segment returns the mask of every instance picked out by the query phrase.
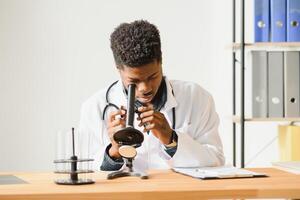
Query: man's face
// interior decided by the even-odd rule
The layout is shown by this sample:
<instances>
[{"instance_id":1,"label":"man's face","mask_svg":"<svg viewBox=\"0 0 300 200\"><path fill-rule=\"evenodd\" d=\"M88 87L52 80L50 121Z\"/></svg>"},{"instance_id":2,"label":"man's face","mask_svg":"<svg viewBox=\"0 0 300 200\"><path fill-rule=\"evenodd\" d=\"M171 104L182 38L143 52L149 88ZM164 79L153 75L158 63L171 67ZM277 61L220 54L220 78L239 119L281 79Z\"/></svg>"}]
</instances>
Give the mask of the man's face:
<instances>
[{"instance_id":1,"label":"man's face","mask_svg":"<svg viewBox=\"0 0 300 200\"><path fill-rule=\"evenodd\" d=\"M145 104L149 104L154 97L157 92L159 87L162 80L162 69L161 62L155 61L153 62L145 65L134 67L129 67L125 65L123 65L123 69L119 69L119 72L124 86L125 86L127 89L129 84L135 84L136 86L136 99Z\"/></svg>"}]
</instances>

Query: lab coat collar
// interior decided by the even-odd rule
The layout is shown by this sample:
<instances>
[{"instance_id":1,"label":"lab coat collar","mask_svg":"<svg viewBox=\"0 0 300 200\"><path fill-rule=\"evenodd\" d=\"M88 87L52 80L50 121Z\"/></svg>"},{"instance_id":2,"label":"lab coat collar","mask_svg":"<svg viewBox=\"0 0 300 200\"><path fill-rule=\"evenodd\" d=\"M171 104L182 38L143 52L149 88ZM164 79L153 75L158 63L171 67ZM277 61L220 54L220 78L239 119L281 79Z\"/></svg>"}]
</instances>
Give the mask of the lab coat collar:
<instances>
[{"instance_id":1,"label":"lab coat collar","mask_svg":"<svg viewBox=\"0 0 300 200\"><path fill-rule=\"evenodd\" d=\"M117 98L119 102L118 101L119 105L127 106L127 97L123 91L124 87L123 89L123 84L121 79L119 79L116 85L115 84L116 88L114 92L114 96L116 97L120 97L118 98Z\"/></svg>"},{"instance_id":2,"label":"lab coat collar","mask_svg":"<svg viewBox=\"0 0 300 200\"><path fill-rule=\"evenodd\" d=\"M163 108L163 110L168 111L177 106L178 104L175 98L175 96L176 94L173 95L173 89L171 84L167 77L164 77L165 79L166 84L167 88L167 100ZM116 83L117 90L119 94L122 93L122 103L127 101L127 98L123 91L123 84L121 79L120 78L117 84Z\"/></svg>"},{"instance_id":3,"label":"lab coat collar","mask_svg":"<svg viewBox=\"0 0 300 200\"><path fill-rule=\"evenodd\" d=\"M175 94L176 95L170 82L166 76L165 78L167 89L167 100L164 107L163 106L163 110L168 111L177 106L178 104L175 98ZM174 95L173 93L174 91Z\"/></svg>"}]
</instances>

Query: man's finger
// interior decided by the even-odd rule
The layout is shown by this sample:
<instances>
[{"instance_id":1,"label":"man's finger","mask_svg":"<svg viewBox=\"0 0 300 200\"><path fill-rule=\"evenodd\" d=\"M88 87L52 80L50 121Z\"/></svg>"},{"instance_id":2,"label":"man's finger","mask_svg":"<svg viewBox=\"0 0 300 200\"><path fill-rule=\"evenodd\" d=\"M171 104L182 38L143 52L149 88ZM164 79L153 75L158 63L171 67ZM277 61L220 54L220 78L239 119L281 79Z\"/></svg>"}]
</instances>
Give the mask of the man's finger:
<instances>
[{"instance_id":1,"label":"man's finger","mask_svg":"<svg viewBox=\"0 0 300 200\"><path fill-rule=\"evenodd\" d=\"M126 111L122 109L118 109L120 110L112 111L109 115L109 120L112 121L116 119L114 118L118 115L125 115L126 113Z\"/></svg>"},{"instance_id":2,"label":"man's finger","mask_svg":"<svg viewBox=\"0 0 300 200\"><path fill-rule=\"evenodd\" d=\"M124 126L122 125L117 125L119 126L115 126L114 129L114 133L115 133L120 130L124 128Z\"/></svg>"},{"instance_id":3,"label":"man's finger","mask_svg":"<svg viewBox=\"0 0 300 200\"><path fill-rule=\"evenodd\" d=\"M142 119L141 120L142 125L143 124L151 122L154 120L154 116L152 115L147 117L146 117Z\"/></svg>"},{"instance_id":4,"label":"man's finger","mask_svg":"<svg viewBox=\"0 0 300 200\"><path fill-rule=\"evenodd\" d=\"M144 112L149 110L153 110L153 108L154 108L152 104L148 105L150 106L142 106L138 108L138 112Z\"/></svg>"},{"instance_id":5,"label":"man's finger","mask_svg":"<svg viewBox=\"0 0 300 200\"><path fill-rule=\"evenodd\" d=\"M143 133L144 132L145 132L149 131L155 127L155 124L154 123L150 123L148 124L144 127Z\"/></svg>"},{"instance_id":6,"label":"man's finger","mask_svg":"<svg viewBox=\"0 0 300 200\"><path fill-rule=\"evenodd\" d=\"M139 117L142 119L150 116L153 116L155 112L154 110L147 110L149 111L142 112Z\"/></svg>"},{"instance_id":7,"label":"man's finger","mask_svg":"<svg viewBox=\"0 0 300 200\"><path fill-rule=\"evenodd\" d=\"M125 125L125 120L123 119L116 119L114 120L110 123L110 127L114 127L120 125L126 126Z\"/></svg>"}]
</instances>

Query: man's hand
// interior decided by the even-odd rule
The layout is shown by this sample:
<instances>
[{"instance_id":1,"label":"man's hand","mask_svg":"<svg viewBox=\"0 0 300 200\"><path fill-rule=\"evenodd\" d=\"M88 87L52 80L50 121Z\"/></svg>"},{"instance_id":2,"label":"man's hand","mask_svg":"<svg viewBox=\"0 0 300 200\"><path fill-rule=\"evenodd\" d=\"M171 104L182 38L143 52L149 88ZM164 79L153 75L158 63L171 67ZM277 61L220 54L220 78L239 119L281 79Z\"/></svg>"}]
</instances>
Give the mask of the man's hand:
<instances>
[{"instance_id":1,"label":"man's hand","mask_svg":"<svg viewBox=\"0 0 300 200\"><path fill-rule=\"evenodd\" d=\"M146 106L148 107L143 106L138 108L138 112L140 113L138 120L140 120L140 122L139 127L144 126L144 132L151 130L154 136L155 136L165 145L170 143L171 138L172 134L172 130L168 122L163 114L158 111L154 110L152 105Z\"/></svg>"},{"instance_id":2,"label":"man's hand","mask_svg":"<svg viewBox=\"0 0 300 200\"><path fill-rule=\"evenodd\" d=\"M110 140L111 140L112 146L109 150L109 155L114 158L120 158L121 156L119 153L119 146L113 138L114 134L119 130L125 127L126 125L126 111L122 105L121 108L118 110L110 113L108 119L108 132Z\"/></svg>"}]
</instances>

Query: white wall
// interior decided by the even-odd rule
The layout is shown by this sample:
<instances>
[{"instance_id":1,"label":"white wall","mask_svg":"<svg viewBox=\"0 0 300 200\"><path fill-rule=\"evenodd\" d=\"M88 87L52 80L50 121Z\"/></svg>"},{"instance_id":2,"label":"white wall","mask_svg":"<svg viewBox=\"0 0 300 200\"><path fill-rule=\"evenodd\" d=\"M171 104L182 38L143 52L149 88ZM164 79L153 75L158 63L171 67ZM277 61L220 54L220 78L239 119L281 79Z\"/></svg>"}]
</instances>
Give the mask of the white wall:
<instances>
[{"instance_id":1,"label":"white wall","mask_svg":"<svg viewBox=\"0 0 300 200\"><path fill-rule=\"evenodd\" d=\"M114 67L113 59L109 45L109 35L118 24L144 18L157 25L161 33L164 71L170 78L188 80L197 82L213 94L221 121L220 132L223 140L225 153L229 163L232 158L232 127L230 118L232 109L232 78L231 51L229 47L231 42L231 19L232 13L231 0L222 1L214 0L191 0L187 1L161 0L144 1L138 0L98 0L0 0L0 135L0 170L4 171L23 170L52 170L55 148L55 138L57 130L70 128L78 124L81 103L96 91L117 79L118 75ZM247 132L247 153L250 157L255 154L260 147L265 145L270 138L267 126L262 128L255 126L251 131ZM251 164L269 165L271 152L262 153L263 157L259 161L254 160ZM256 140L263 135L268 138ZM252 135L259 130L261 135ZM272 151L277 149L273 147Z\"/></svg>"}]
</instances>

